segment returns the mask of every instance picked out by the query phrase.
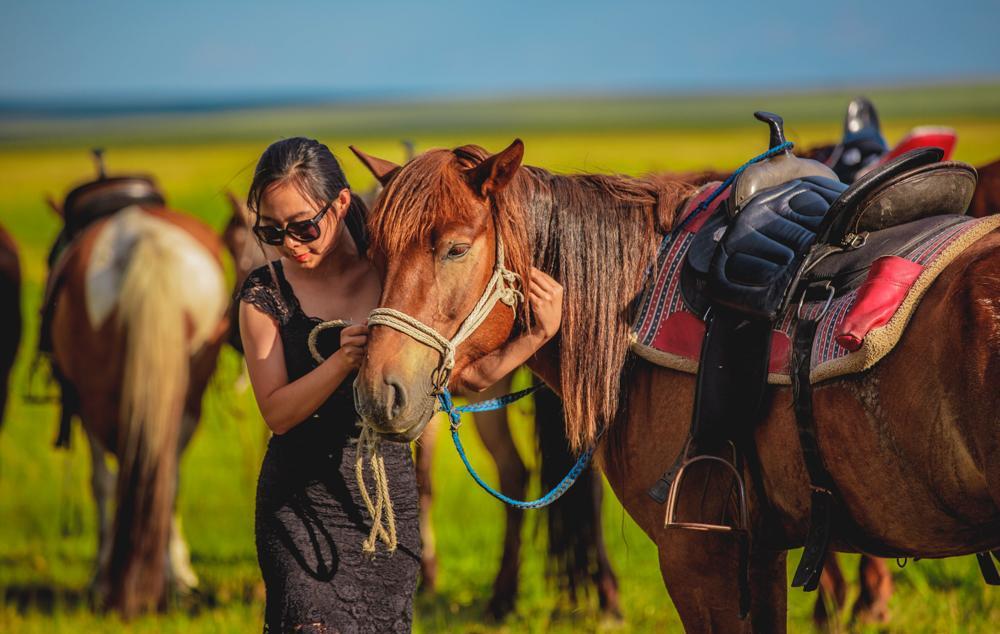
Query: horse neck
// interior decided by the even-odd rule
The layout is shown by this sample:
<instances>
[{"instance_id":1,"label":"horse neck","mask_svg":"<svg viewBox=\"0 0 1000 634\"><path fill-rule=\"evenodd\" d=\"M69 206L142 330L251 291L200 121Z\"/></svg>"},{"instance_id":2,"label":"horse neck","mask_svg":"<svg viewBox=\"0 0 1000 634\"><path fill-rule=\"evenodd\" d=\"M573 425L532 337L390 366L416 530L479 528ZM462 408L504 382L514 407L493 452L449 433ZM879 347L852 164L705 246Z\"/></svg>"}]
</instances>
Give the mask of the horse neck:
<instances>
[{"instance_id":1,"label":"horse neck","mask_svg":"<svg viewBox=\"0 0 1000 634\"><path fill-rule=\"evenodd\" d=\"M575 450L593 443L600 428L610 426L617 414L622 375L628 351L630 319L658 241L654 220L659 203L656 186L649 181L615 176L563 176L528 167L514 189L522 198L533 265L553 275L563 286L565 298L558 363L559 382L567 413L567 433Z\"/></svg>"}]
</instances>

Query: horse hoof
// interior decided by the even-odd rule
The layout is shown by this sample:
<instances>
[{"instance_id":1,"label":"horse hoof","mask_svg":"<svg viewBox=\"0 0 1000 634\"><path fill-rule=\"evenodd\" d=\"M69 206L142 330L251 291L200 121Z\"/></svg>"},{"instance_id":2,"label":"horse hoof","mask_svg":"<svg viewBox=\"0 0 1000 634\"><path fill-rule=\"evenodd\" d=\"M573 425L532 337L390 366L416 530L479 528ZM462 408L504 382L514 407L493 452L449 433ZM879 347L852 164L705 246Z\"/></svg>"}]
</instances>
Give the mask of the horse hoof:
<instances>
[{"instance_id":1,"label":"horse hoof","mask_svg":"<svg viewBox=\"0 0 1000 634\"><path fill-rule=\"evenodd\" d=\"M514 605L514 597L509 595L494 595L489 602L486 609L486 616L496 622L502 621L505 617L513 611Z\"/></svg>"}]
</instances>

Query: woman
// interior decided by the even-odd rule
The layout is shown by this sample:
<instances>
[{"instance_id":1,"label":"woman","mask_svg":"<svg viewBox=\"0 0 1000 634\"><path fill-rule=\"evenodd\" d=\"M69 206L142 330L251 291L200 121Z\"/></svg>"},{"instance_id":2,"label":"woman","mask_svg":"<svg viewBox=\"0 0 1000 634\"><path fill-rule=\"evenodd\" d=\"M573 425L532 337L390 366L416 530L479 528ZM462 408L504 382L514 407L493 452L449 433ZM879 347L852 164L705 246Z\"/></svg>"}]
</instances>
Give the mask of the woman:
<instances>
[{"instance_id":1,"label":"woman","mask_svg":"<svg viewBox=\"0 0 1000 634\"><path fill-rule=\"evenodd\" d=\"M351 385L364 354L367 332L365 317L378 303L381 293L380 277L367 256L363 203L352 194L340 166L327 147L314 140L293 137L270 145L259 160L248 197L248 207L255 215L254 236L278 249L282 258L252 272L240 292L240 327L251 384L264 420L273 432L258 480L255 529L258 557L266 588L265 632L409 632L420 553L415 477L409 445L383 442L382 446L397 525L398 551L367 556L360 545L372 529L353 470L358 432ZM485 389L524 361L557 332L561 318L562 288L540 271L532 271L530 294L536 324L530 331L469 369L472 388ZM309 351L308 336L317 324L342 319L353 325L324 331L317 347L325 360L317 364Z\"/></svg>"}]
</instances>

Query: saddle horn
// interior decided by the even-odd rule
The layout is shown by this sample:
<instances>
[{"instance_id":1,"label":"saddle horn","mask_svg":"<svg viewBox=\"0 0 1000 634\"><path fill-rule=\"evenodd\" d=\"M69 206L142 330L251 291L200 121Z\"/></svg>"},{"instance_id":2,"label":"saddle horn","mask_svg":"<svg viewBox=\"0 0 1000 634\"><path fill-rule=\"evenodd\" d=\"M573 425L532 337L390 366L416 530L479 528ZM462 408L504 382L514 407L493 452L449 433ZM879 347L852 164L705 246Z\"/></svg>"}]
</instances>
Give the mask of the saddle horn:
<instances>
[{"instance_id":1,"label":"saddle horn","mask_svg":"<svg viewBox=\"0 0 1000 634\"><path fill-rule=\"evenodd\" d=\"M770 129L769 150L782 145L787 141L783 127L783 118L776 114L765 111L755 111L754 116L757 120L767 123ZM791 153L790 148L783 151L787 154Z\"/></svg>"},{"instance_id":2,"label":"saddle horn","mask_svg":"<svg viewBox=\"0 0 1000 634\"><path fill-rule=\"evenodd\" d=\"M105 149L98 147L92 148L91 152L94 160L97 172L97 180L105 180L106 176L105 165L103 156Z\"/></svg>"}]
</instances>

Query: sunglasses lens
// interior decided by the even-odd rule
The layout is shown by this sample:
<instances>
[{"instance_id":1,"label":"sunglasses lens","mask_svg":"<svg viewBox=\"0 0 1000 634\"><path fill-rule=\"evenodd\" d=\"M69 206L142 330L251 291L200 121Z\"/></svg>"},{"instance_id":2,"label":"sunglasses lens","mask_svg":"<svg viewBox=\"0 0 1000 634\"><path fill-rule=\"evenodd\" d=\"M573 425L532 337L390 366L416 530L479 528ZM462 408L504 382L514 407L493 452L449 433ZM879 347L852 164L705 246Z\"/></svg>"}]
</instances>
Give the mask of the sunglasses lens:
<instances>
[{"instance_id":1,"label":"sunglasses lens","mask_svg":"<svg viewBox=\"0 0 1000 634\"><path fill-rule=\"evenodd\" d=\"M314 241L320 236L320 230L318 224L311 220L289 223L286 229L287 233L300 242L305 243Z\"/></svg>"},{"instance_id":2,"label":"sunglasses lens","mask_svg":"<svg viewBox=\"0 0 1000 634\"><path fill-rule=\"evenodd\" d=\"M261 225L254 228L254 230L258 237L264 242L270 245L281 245L284 240L284 232L280 228L268 225Z\"/></svg>"}]
</instances>

